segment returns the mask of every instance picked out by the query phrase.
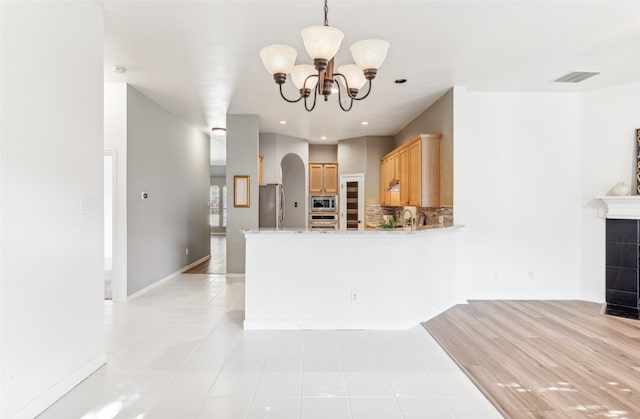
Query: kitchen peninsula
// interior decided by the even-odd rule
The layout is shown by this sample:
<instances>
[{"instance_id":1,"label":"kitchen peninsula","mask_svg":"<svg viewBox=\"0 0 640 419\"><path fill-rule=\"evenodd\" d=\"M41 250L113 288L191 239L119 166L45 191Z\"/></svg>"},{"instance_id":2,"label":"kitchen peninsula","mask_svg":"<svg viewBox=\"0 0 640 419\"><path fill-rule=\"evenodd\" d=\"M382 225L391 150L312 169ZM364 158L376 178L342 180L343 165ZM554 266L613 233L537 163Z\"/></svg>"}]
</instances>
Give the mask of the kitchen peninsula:
<instances>
[{"instance_id":1,"label":"kitchen peninsula","mask_svg":"<svg viewBox=\"0 0 640 419\"><path fill-rule=\"evenodd\" d=\"M245 329L371 329L404 330L431 318L455 304L455 233L461 225L423 227L415 231L394 230L336 231L313 231L305 229L259 229L245 230L246 246L245 298Z\"/></svg>"}]
</instances>

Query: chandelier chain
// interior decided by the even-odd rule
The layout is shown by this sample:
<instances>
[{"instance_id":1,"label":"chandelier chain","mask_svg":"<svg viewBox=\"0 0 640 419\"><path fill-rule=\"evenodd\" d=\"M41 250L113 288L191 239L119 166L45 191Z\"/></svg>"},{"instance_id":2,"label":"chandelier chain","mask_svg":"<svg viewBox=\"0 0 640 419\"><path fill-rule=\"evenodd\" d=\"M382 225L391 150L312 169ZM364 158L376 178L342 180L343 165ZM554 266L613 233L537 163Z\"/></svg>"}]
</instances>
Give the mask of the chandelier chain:
<instances>
[{"instance_id":1,"label":"chandelier chain","mask_svg":"<svg viewBox=\"0 0 640 419\"><path fill-rule=\"evenodd\" d=\"M325 0L324 3L324 26L329 26L328 23L328 7L327 0Z\"/></svg>"}]
</instances>

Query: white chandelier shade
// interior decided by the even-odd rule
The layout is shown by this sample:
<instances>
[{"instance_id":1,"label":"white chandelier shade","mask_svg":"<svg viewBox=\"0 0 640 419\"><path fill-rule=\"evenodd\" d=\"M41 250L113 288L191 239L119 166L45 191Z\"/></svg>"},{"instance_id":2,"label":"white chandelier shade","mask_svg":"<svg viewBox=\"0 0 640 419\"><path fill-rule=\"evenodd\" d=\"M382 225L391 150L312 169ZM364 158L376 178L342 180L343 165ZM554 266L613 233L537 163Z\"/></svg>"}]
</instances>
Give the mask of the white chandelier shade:
<instances>
[{"instance_id":1,"label":"white chandelier shade","mask_svg":"<svg viewBox=\"0 0 640 419\"><path fill-rule=\"evenodd\" d=\"M317 71L313 65L307 64L301 64L293 67L291 74L292 80L294 84L299 90L304 88L312 90L315 88L318 82L318 77L310 77L308 76L316 75ZM306 79L306 85L304 84Z\"/></svg>"},{"instance_id":2,"label":"white chandelier shade","mask_svg":"<svg viewBox=\"0 0 640 419\"><path fill-rule=\"evenodd\" d=\"M344 38L343 32L336 28L327 26L311 26L302 30L301 33L305 48L311 59L321 59L330 60L335 56L339 49Z\"/></svg>"},{"instance_id":3,"label":"white chandelier shade","mask_svg":"<svg viewBox=\"0 0 640 419\"><path fill-rule=\"evenodd\" d=\"M362 70L369 69L377 69L381 66L385 59L390 45L387 41L375 39L371 39L367 40L363 40L355 43L350 47L350 49L355 62Z\"/></svg>"},{"instance_id":4,"label":"white chandelier shade","mask_svg":"<svg viewBox=\"0 0 640 419\"><path fill-rule=\"evenodd\" d=\"M262 48L260 52L260 56L267 70L272 74L286 74L290 73L294 66L297 55L297 52L292 46L276 44L277 45L272 45Z\"/></svg>"},{"instance_id":5,"label":"white chandelier shade","mask_svg":"<svg viewBox=\"0 0 640 419\"><path fill-rule=\"evenodd\" d=\"M367 80L364 75L362 68L355 64L346 64L348 65L343 65L338 68L339 73L341 73L345 78L347 82L349 88L361 89L365 84Z\"/></svg>"}]
</instances>

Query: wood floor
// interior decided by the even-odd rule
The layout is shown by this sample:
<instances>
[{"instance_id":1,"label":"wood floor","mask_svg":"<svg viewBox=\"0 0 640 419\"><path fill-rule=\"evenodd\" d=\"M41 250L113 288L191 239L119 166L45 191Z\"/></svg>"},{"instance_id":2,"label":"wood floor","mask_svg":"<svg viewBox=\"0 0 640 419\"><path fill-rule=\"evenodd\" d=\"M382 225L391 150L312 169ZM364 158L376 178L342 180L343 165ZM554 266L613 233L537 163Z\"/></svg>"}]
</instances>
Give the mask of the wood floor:
<instances>
[{"instance_id":1,"label":"wood floor","mask_svg":"<svg viewBox=\"0 0 640 419\"><path fill-rule=\"evenodd\" d=\"M211 258L200 264L183 273L190 274L222 274L226 273L226 236L220 235L211 235L210 248Z\"/></svg>"},{"instance_id":2,"label":"wood floor","mask_svg":"<svg viewBox=\"0 0 640 419\"><path fill-rule=\"evenodd\" d=\"M505 417L513 418L640 418L640 321L600 315L602 305L580 301L474 301L466 305L458 305L424 324L426 328Z\"/></svg>"}]
</instances>

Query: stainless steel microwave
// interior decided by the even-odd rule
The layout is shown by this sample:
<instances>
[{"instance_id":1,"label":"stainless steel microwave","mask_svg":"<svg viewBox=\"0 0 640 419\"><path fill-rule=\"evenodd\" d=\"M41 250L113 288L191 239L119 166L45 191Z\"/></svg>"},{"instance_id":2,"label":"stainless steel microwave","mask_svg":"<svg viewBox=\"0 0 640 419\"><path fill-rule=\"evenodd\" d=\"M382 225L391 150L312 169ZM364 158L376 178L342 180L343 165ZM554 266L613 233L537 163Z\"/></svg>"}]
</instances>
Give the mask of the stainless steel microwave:
<instances>
[{"instance_id":1,"label":"stainless steel microwave","mask_svg":"<svg viewBox=\"0 0 640 419\"><path fill-rule=\"evenodd\" d=\"M338 212L338 195L323 195L321 196L310 196L309 212Z\"/></svg>"}]
</instances>

